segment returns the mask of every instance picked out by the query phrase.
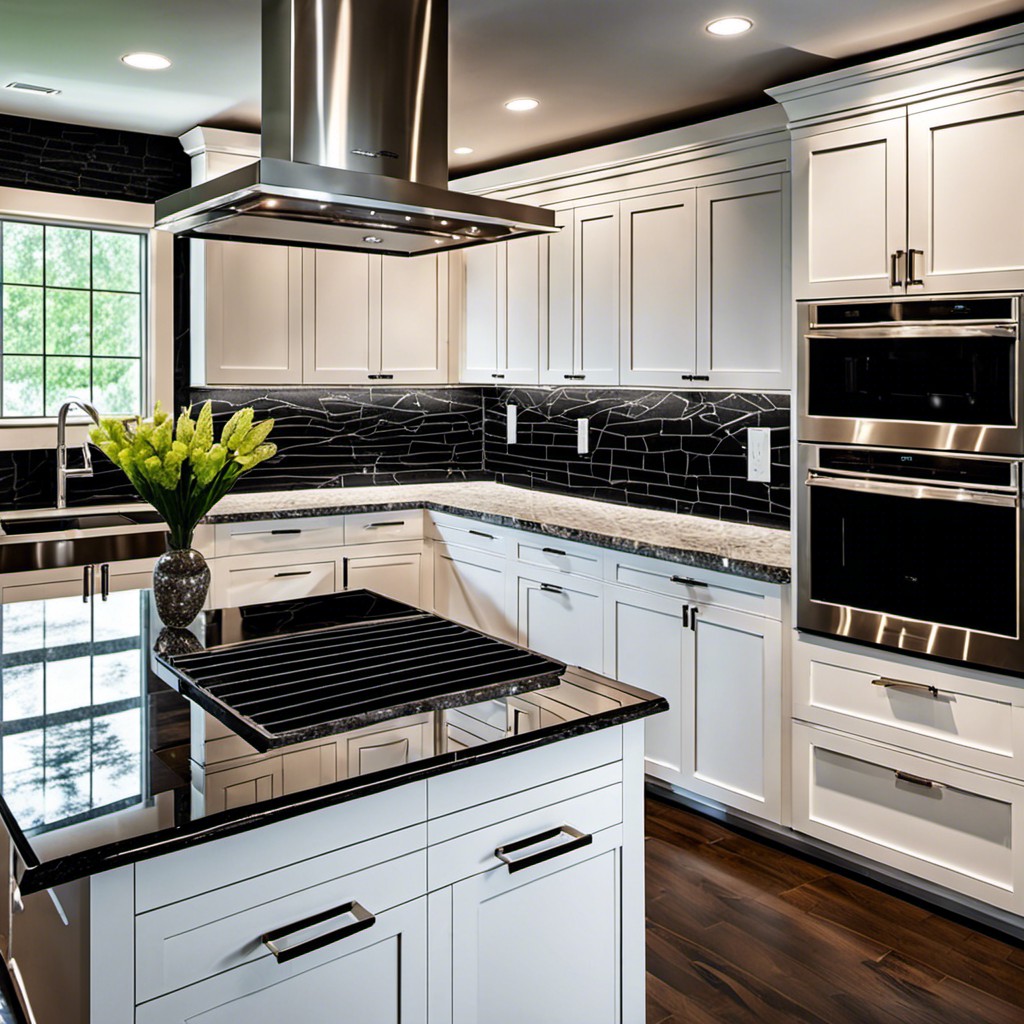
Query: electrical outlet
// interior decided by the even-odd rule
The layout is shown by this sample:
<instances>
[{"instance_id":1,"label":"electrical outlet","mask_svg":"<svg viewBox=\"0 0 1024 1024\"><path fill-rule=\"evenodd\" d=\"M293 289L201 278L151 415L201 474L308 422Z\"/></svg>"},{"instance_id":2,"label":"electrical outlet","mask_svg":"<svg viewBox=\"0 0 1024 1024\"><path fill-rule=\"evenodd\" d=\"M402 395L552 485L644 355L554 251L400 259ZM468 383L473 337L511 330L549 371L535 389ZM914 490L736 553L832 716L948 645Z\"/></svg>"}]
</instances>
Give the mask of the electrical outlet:
<instances>
[{"instance_id":1,"label":"electrical outlet","mask_svg":"<svg viewBox=\"0 0 1024 1024\"><path fill-rule=\"evenodd\" d=\"M506 435L507 444L511 445L517 443L517 414L518 410L517 406L513 404L506 405L507 414Z\"/></svg>"},{"instance_id":2,"label":"electrical outlet","mask_svg":"<svg viewBox=\"0 0 1024 1024\"><path fill-rule=\"evenodd\" d=\"M584 455L589 453L589 418L577 418L577 450L579 455Z\"/></svg>"},{"instance_id":3,"label":"electrical outlet","mask_svg":"<svg viewBox=\"0 0 1024 1024\"><path fill-rule=\"evenodd\" d=\"M771 482L771 428L747 428L748 481Z\"/></svg>"}]
</instances>

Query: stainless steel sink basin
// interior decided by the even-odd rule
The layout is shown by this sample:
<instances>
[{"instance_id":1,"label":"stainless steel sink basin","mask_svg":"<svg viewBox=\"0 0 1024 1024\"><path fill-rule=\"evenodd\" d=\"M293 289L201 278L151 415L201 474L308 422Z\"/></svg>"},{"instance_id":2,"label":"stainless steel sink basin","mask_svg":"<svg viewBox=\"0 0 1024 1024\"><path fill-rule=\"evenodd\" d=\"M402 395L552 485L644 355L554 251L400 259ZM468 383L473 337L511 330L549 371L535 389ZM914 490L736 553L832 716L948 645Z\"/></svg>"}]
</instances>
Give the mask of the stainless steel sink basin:
<instances>
[{"instance_id":1,"label":"stainless steel sink basin","mask_svg":"<svg viewBox=\"0 0 1024 1024\"><path fill-rule=\"evenodd\" d=\"M63 512L52 517L13 518L0 518L0 529L9 536L91 529L104 529L160 523L161 519L159 513L152 511L122 512L73 513Z\"/></svg>"}]
</instances>

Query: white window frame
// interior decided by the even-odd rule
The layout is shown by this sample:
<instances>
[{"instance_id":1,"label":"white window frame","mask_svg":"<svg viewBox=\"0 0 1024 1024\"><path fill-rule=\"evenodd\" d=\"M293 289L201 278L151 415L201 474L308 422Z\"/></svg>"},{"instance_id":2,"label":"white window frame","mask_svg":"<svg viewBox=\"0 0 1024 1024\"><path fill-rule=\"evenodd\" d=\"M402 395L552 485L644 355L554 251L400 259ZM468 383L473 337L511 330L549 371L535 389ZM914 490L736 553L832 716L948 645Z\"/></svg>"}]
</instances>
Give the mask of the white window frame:
<instances>
[{"instance_id":1,"label":"white window frame","mask_svg":"<svg viewBox=\"0 0 1024 1024\"><path fill-rule=\"evenodd\" d=\"M148 413L157 399L169 410L173 410L173 235L154 229L154 204L4 187L0 187L0 219L7 217L87 226L97 228L127 228L145 231L148 241L146 296L147 300L147 350L143 355L142 413ZM56 417L27 419L0 419L0 450L51 448L56 446ZM68 441L77 444L85 441L90 423L83 417L69 418Z\"/></svg>"}]
</instances>

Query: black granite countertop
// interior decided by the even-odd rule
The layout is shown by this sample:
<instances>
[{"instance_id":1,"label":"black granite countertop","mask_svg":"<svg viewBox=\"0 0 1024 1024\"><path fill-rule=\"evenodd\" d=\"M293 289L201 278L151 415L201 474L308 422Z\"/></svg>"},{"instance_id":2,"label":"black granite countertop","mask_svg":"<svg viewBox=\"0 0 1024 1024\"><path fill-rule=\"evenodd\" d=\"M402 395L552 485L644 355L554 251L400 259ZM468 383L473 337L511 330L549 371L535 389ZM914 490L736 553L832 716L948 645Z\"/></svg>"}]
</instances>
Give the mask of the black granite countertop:
<instances>
[{"instance_id":1,"label":"black granite countertop","mask_svg":"<svg viewBox=\"0 0 1024 1024\"><path fill-rule=\"evenodd\" d=\"M285 794L269 794L244 806L223 811L211 798L213 773L224 766L205 763L208 715L194 714L192 704L167 682L175 680L158 652L288 634L395 613L395 603L372 596L359 606L343 595L205 613L185 636L164 632L147 589L112 593L107 601L84 602L78 597L0 605L0 732L2 739L0 818L13 839L22 892L27 894L122 865L147 859L386 789L667 710L664 698L571 668L554 685L529 692L512 692L477 705L478 695L447 693L432 725L433 742L403 764L346 777ZM280 757L280 749L263 755L232 737L247 760Z\"/></svg>"}]
</instances>

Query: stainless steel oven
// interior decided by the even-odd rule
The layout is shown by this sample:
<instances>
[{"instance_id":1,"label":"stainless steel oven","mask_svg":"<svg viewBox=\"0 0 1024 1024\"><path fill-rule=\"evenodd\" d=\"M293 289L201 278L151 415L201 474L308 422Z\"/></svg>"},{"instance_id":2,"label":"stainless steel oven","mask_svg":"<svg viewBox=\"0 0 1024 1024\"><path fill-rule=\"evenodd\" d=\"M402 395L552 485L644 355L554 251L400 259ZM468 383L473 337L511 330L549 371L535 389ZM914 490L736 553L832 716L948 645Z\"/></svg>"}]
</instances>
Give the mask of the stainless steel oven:
<instances>
[{"instance_id":1,"label":"stainless steel oven","mask_svg":"<svg viewBox=\"0 0 1024 1024\"><path fill-rule=\"evenodd\" d=\"M1024 644L1021 627L1022 540L1021 529L1021 460L901 449L835 445L800 444L798 460L800 535L798 545L798 627L803 630L1002 671L1024 673Z\"/></svg>"},{"instance_id":2,"label":"stainless steel oven","mask_svg":"<svg viewBox=\"0 0 1024 1024\"><path fill-rule=\"evenodd\" d=\"M1005 295L801 304L800 310L799 383L799 439L811 441L999 454L1024 454L1024 425L1022 421L1021 296Z\"/></svg>"}]
</instances>

